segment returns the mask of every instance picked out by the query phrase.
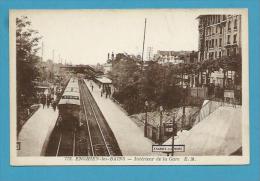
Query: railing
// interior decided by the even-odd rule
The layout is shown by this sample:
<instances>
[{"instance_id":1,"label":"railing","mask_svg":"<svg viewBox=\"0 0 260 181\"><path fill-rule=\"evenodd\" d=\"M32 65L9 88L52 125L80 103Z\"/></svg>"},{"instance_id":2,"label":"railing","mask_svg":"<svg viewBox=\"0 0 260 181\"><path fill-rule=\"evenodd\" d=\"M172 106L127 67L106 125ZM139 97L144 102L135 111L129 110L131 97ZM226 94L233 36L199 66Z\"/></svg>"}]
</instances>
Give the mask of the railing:
<instances>
[{"instance_id":1,"label":"railing","mask_svg":"<svg viewBox=\"0 0 260 181\"><path fill-rule=\"evenodd\" d=\"M208 102L201 107L202 108L191 115L189 117L187 121L188 122L187 126L188 124L188 129L192 127L192 125L193 125L203 120L204 119L220 107L223 106L224 102L220 102L209 100ZM180 117L177 121L180 119L182 119L182 117Z\"/></svg>"},{"instance_id":2,"label":"railing","mask_svg":"<svg viewBox=\"0 0 260 181\"><path fill-rule=\"evenodd\" d=\"M218 102L209 100L206 104L201 107L203 108L201 108L198 116L197 117L196 121L199 122L204 119L212 113L217 109L222 106L223 106L223 102Z\"/></svg>"},{"instance_id":3,"label":"railing","mask_svg":"<svg viewBox=\"0 0 260 181\"><path fill-rule=\"evenodd\" d=\"M111 96L110 99L117 104L121 111L122 110L126 115L130 115L129 114L117 100Z\"/></svg>"},{"instance_id":4,"label":"railing","mask_svg":"<svg viewBox=\"0 0 260 181\"><path fill-rule=\"evenodd\" d=\"M18 113L19 113L18 118L19 122L18 120L17 129L17 136L18 136L23 126L32 116L40 107L40 105L38 104L34 105L33 105L28 108L23 110L19 110Z\"/></svg>"}]
</instances>

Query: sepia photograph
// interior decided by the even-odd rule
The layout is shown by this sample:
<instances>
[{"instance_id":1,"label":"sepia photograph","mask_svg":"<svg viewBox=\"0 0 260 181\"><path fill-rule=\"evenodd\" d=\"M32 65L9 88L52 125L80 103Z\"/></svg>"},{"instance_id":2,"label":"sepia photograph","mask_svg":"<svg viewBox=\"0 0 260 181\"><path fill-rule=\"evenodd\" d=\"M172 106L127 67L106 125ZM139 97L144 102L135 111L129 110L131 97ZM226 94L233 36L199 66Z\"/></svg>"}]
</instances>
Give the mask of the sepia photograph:
<instances>
[{"instance_id":1,"label":"sepia photograph","mask_svg":"<svg viewBox=\"0 0 260 181\"><path fill-rule=\"evenodd\" d=\"M124 10L95 9L91 10L9 10L10 52L10 126L11 132L10 147L11 165L180 165L249 164L249 119L248 38L247 9L146 9Z\"/></svg>"}]
</instances>

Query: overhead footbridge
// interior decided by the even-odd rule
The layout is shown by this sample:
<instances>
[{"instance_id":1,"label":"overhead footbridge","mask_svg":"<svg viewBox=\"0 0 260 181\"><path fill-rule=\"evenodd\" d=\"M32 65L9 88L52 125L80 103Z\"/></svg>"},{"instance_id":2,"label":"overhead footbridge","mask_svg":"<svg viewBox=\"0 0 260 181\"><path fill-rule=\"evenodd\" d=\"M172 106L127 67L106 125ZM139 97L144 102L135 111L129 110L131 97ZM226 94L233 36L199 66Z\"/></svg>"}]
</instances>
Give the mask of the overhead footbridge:
<instances>
[{"instance_id":1,"label":"overhead footbridge","mask_svg":"<svg viewBox=\"0 0 260 181\"><path fill-rule=\"evenodd\" d=\"M89 65L66 65L62 66L59 68L71 71L75 72L73 73L78 73L86 75L90 77L95 77L101 75L103 75L103 72L95 69L95 68Z\"/></svg>"}]
</instances>

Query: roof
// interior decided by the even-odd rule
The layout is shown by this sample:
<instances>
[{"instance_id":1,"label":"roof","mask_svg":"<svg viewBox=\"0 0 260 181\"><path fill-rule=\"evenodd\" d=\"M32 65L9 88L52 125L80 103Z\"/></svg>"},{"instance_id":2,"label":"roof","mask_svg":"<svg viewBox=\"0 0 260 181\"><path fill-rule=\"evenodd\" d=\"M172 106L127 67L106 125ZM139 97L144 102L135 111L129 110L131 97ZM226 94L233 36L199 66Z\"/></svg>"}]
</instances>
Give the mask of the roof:
<instances>
[{"instance_id":1,"label":"roof","mask_svg":"<svg viewBox=\"0 0 260 181\"><path fill-rule=\"evenodd\" d=\"M66 88L64 92L79 92L79 88L77 87L66 87Z\"/></svg>"},{"instance_id":2,"label":"roof","mask_svg":"<svg viewBox=\"0 0 260 181\"><path fill-rule=\"evenodd\" d=\"M80 96L79 92L64 92L64 95L63 93L62 97L59 102L59 106L61 104L73 104L80 105ZM67 96L72 98L64 98L64 96Z\"/></svg>"},{"instance_id":3,"label":"roof","mask_svg":"<svg viewBox=\"0 0 260 181\"><path fill-rule=\"evenodd\" d=\"M61 99L59 103L59 105L64 104L71 104L80 105L80 100L72 99Z\"/></svg>"},{"instance_id":4,"label":"roof","mask_svg":"<svg viewBox=\"0 0 260 181\"><path fill-rule=\"evenodd\" d=\"M80 96L79 92L75 92L68 91L64 92L65 93L61 96Z\"/></svg>"},{"instance_id":5,"label":"roof","mask_svg":"<svg viewBox=\"0 0 260 181\"><path fill-rule=\"evenodd\" d=\"M35 86L35 88L42 89L48 89L50 87L48 86Z\"/></svg>"},{"instance_id":6,"label":"roof","mask_svg":"<svg viewBox=\"0 0 260 181\"><path fill-rule=\"evenodd\" d=\"M66 91L70 90L70 92L72 88L75 89L79 89L78 80L79 79L71 78L66 88L65 87L65 91ZM73 90L72 91L73 93Z\"/></svg>"},{"instance_id":7,"label":"roof","mask_svg":"<svg viewBox=\"0 0 260 181\"><path fill-rule=\"evenodd\" d=\"M241 116L241 107L234 108L232 107L220 107L203 120L196 124L192 129L188 131L178 132L175 138L175 144L185 144L185 152L176 152L176 156L185 155L190 155L197 156L201 155L205 156L210 155L230 155L241 147L242 143L242 139L241 124L242 120ZM172 143L172 137L163 144L167 145Z\"/></svg>"},{"instance_id":8,"label":"roof","mask_svg":"<svg viewBox=\"0 0 260 181\"><path fill-rule=\"evenodd\" d=\"M199 15L196 19L204 18L204 17L218 15L222 15L220 14L202 14L204 15Z\"/></svg>"},{"instance_id":9,"label":"roof","mask_svg":"<svg viewBox=\"0 0 260 181\"><path fill-rule=\"evenodd\" d=\"M96 78L96 80L98 80L100 82L106 84L104 83L111 84L112 84L112 80L108 79L110 78L104 77L99 77L101 78Z\"/></svg>"}]
</instances>

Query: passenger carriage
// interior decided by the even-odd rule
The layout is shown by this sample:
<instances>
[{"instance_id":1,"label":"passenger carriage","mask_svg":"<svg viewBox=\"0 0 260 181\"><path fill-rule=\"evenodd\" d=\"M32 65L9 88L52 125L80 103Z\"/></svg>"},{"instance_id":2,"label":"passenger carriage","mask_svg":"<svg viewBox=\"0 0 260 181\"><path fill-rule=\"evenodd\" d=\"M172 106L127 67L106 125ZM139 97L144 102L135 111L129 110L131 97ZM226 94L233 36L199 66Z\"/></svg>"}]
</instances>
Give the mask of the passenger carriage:
<instances>
[{"instance_id":1,"label":"passenger carriage","mask_svg":"<svg viewBox=\"0 0 260 181\"><path fill-rule=\"evenodd\" d=\"M63 94L58 104L59 114L61 116L62 120L62 126L66 127L67 128L74 128L78 127L79 122L80 104L80 96L79 89L78 80L74 78L72 78L65 89Z\"/></svg>"}]
</instances>

